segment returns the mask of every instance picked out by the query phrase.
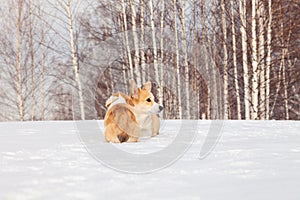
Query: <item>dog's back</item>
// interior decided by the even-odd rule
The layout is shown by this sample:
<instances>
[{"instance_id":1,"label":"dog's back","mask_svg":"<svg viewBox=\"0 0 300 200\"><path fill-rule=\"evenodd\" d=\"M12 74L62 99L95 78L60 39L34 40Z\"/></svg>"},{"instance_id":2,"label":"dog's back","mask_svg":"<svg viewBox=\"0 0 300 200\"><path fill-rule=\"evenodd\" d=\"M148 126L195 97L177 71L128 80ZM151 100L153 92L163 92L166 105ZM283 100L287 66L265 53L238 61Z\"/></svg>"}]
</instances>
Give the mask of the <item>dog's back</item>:
<instances>
[{"instance_id":1,"label":"dog's back","mask_svg":"<svg viewBox=\"0 0 300 200\"><path fill-rule=\"evenodd\" d=\"M126 103L124 98L124 104L123 101L123 97L120 96L116 98L111 98L112 102L107 102L108 110L106 114L104 119L105 131L105 135L106 141L111 142L117 143L128 142L136 142L138 138L140 135L140 128L136 120L135 114L133 113L132 108L131 106ZM120 98L122 99L117 99ZM118 102L120 103L115 103Z\"/></svg>"}]
</instances>

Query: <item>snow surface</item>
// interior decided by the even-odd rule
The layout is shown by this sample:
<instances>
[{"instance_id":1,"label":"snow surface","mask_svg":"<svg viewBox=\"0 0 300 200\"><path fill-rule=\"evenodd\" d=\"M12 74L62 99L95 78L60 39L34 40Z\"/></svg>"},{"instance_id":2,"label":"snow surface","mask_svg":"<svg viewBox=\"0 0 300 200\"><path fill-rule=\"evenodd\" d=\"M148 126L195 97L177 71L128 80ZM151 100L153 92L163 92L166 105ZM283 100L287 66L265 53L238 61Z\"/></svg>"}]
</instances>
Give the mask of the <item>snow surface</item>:
<instances>
[{"instance_id":1,"label":"snow surface","mask_svg":"<svg viewBox=\"0 0 300 200\"><path fill-rule=\"evenodd\" d=\"M222 199L238 200L242 199L269 200L300 200L300 122L294 121L224 121L221 137L212 152L203 159L198 158L212 121L199 121L195 139L183 156L171 165L151 173L137 174L119 172L104 165L88 152L78 133L76 122L48 122L0 123L0 200L37 199L70 199L74 200L79 199L89 200L108 199L203 199L215 200ZM132 144L112 144L113 146L122 150L140 155L158 152L174 142L180 128L181 121L164 121L160 135L154 138L142 138L140 142ZM100 127L88 129L86 135L89 131L95 131L99 136L99 145L112 145L104 142L102 131L103 127L103 121L96 121ZM118 161L118 157L111 157Z\"/></svg>"}]
</instances>

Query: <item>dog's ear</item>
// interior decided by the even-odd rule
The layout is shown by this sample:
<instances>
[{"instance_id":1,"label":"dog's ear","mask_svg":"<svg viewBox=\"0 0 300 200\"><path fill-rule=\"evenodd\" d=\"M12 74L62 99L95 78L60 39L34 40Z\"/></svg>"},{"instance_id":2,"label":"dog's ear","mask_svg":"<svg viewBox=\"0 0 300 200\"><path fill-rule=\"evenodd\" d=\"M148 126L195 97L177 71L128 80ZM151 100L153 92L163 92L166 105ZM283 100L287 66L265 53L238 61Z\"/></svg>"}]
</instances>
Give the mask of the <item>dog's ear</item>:
<instances>
[{"instance_id":1,"label":"dog's ear","mask_svg":"<svg viewBox=\"0 0 300 200\"><path fill-rule=\"evenodd\" d=\"M146 91L151 92L152 87L152 83L150 81L146 82L143 86L143 89L148 90Z\"/></svg>"},{"instance_id":2,"label":"dog's ear","mask_svg":"<svg viewBox=\"0 0 300 200\"><path fill-rule=\"evenodd\" d=\"M138 88L134 80L132 78L130 81L130 96L134 97L132 98L138 99Z\"/></svg>"}]
</instances>

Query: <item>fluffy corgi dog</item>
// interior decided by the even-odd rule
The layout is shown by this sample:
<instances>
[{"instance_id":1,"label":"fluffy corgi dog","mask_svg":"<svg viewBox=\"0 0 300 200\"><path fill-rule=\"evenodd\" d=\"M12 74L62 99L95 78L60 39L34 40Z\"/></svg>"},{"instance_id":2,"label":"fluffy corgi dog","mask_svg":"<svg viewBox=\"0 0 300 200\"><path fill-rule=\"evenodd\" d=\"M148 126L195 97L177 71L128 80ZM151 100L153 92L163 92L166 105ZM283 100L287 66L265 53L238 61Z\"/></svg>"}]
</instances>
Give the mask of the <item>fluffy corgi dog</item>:
<instances>
[{"instance_id":1,"label":"fluffy corgi dog","mask_svg":"<svg viewBox=\"0 0 300 200\"><path fill-rule=\"evenodd\" d=\"M151 92L152 86L151 82L148 82L144 84L141 88L138 88L136 84L133 80L130 80L130 99L133 105L134 105L133 108L136 119L141 129L141 135L144 136L154 136L158 134L159 134L160 125L160 121L158 117L158 114L163 110L163 106L162 106L155 102L154 96Z\"/></svg>"},{"instance_id":2,"label":"fluffy corgi dog","mask_svg":"<svg viewBox=\"0 0 300 200\"><path fill-rule=\"evenodd\" d=\"M106 106L108 109L104 119L105 130L104 132L106 141L115 143L130 142L137 142L138 138L140 135L141 131L136 119L129 97L122 93L116 93L109 98L106 102Z\"/></svg>"},{"instance_id":3,"label":"fluffy corgi dog","mask_svg":"<svg viewBox=\"0 0 300 200\"><path fill-rule=\"evenodd\" d=\"M159 119L157 115L163 110L163 107L155 102L153 94L151 92L152 86L151 82L148 82L143 85L142 88L138 88L134 81L132 79L130 82L130 97L121 92L113 94L106 102L106 106L108 109L104 119L105 131L105 138L107 142L121 143L124 142L137 142L138 138L142 136L154 136L158 134L160 127L160 123Z\"/></svg>"}]
</instances>

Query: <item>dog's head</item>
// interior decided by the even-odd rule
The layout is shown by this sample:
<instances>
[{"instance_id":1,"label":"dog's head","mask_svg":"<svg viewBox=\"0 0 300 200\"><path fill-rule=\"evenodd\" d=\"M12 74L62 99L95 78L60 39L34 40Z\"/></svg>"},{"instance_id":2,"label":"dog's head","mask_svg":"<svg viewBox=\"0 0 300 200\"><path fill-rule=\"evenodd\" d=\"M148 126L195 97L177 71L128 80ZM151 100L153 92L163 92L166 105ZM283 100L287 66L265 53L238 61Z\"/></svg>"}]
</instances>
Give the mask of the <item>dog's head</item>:
<instances>
[{"instance_id":1,"label":"dog's head","mask_svg":"<svg viewBox=\"0 0 300 200\"><path fill-rule=\"evenodd\" d=\"M130 97L134 105L136 112L145 113L157 114L161 112L163 110L163 106L162 106L155 102L155 99L152 93L151 94L152 85L149 81L144 84L141 88L137 87L136 83L132 80L130 80Z\"/></svg>"}]
</instances>

